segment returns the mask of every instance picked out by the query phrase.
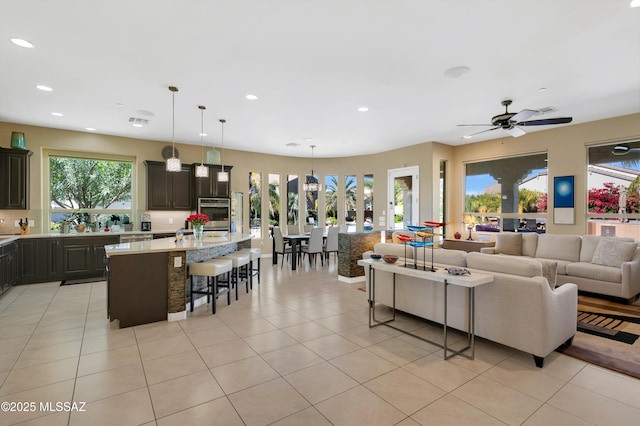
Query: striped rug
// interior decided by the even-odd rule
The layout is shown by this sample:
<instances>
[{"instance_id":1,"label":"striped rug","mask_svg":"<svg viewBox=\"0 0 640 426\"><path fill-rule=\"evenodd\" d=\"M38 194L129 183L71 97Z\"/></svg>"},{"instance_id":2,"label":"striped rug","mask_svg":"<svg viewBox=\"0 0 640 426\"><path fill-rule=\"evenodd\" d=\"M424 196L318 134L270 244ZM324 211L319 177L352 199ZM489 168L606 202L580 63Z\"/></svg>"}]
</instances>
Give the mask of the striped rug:
<instances>
[{"instance_id":1,"label":"striped rug","mask_svg":"<svg viewBox=\"0 0 640 426\"><path fill-rule=\"evenodd\" d=\"M635 304L624 304L588 296L580 295L578 302L577 324L578 331L571 346L559 349L562 353L605 368L635 377L640 379L640 306Z\"/></svg>"}]
</instances>

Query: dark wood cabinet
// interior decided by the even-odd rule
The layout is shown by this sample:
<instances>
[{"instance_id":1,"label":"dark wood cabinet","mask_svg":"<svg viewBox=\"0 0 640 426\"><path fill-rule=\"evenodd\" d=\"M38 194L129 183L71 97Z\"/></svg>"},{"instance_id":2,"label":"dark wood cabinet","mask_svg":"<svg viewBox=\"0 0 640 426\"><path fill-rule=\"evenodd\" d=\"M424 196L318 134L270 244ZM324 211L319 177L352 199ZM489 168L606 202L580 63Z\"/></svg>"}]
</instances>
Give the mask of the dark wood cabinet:
<instances>
[{"instance_id":1,"label":"dark wood cabinet","mask_svg":"<svg viewBox=\"0 0 640 426\"><path fill-rule=\"evenodd\" d=\"M0 148L0 187L2 190L0 193L0 209L10 209L25 210L29 208L29 187L30 161L31 151L20 149L14 149Z\"/></svg>"},{"instance_id":2,"label":"dark wood cabinet","mask_svg":"<svg viewBox=\"0 0 640 426\"><path fill-rule=\"evenodd\" d=\"M19 240L18 249L18 284L24 284L54 281L62 279L63 266L63 255L61 238L42 238L40 239L23 239Z\"/></svg>"},{"instance_id":3,"label":"dark wood cabinet","mask_svg":"<svg viewBox=\"0 0 640 426\"><path fill-rule=\"evenodd\" d=\"M231 172L232 166L225 165L225 171L229 172L229 182L219 182L217 179L217 173L222 170L222 165L206 165L209 169L209 177L203 178L194 177L194 203L192 208L197 208L197 199L200 198L223 197L229 197L230 191L229 189L231 184ZM200 164L196 163L191 166L194 168Z\"/></svg>"},{"instance_id":4,"label":"dark wood cabinet","mask_svg":"<svg viewBox=\"0 0 640 426\"><path fill-rule=\"evenodd\" d=\"M0 294L8 290L12 285L16 284L18 274L17 261L17 243L14 241L0 246Z\"/></svg>"},{"instance_id":5,"label":"dark wood cabinet","mask_svg":"<svg viewBox=\"0 0 640 426\"><path fill-rule=\"evenodd\" d=\"M119 236L108 236L41 238L31 238L19 240L17 250L17 284L27 284L61 280L103 277L105 269L105 254L104 245L119 244Z\"/></svg>"},{"instance_id":6,"label":"dark wood cabinet","mask_svg":"<svg viewBox=\"0 0 640 426\"><path fill-rule=\"evenodd\" d=\"M168 309L168 266L169 256L167 252L160 253L147 253L130 255L112 256L108 259L107 290L107 304L108 314L111 321L118 320L120 328L125 327L166 320Z\"/></svg>"},{"instance_id":7,"label":"dark wood cabinet","mask_svg":"<svg viewBox=\"0 0 640 426\"><path fill-rule=\"evenodd\" d=\"M106 268L104 246L111 244L119 244L119 236L99 236L97 237L73 237L65 238L63 244L63 278L66 280L73 279L98 277L103 276Z\"/></svg>"},{"instance_id":8,"label":"dark wood cabinet","mask_svg":"<svg viewBox=\"0 0 640 426\"><path fill-rule=\"evenodd\" d=\"M191 210L193 204L192 185L192 179L193 171L191 165L183 165L181 171L177 172L167 172L165 162L145 161L147 172L147 210Z\"/></svg>"}]
</instances>

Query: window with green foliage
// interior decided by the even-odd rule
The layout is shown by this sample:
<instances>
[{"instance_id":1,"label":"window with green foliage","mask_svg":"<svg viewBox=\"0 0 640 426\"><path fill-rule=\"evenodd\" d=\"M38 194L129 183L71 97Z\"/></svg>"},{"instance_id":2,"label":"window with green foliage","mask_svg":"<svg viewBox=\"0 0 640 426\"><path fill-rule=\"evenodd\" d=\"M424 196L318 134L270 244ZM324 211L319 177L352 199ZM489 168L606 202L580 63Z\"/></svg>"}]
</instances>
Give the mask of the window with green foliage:
<instances>
[{"instance_id":1,"label":"window with green foliage","mask_svg":"<svg viewBox=\"0 0 640 426\"><path fill-rule=\"evenodd\" d=\"M269 186L269 228L276 226L280 226L280 174L268 174ZM271 235L271 232L268 233Z\"/></svg>"},{"instance_id":2,"label":"window with green foliage","mask_svg":"<svg viewBox=\"0 0 640 426\"><path fill-rule=\"evenodd\" d=\"M475 225L477 230L490 230L494 227L499 229L501 220L502 230L515 230L526 227L527 220L536 224L536 228L544 229L546 220L547 180L547 153L541 153L515 157L504 158L466 164L465 194L465 223Z\"/></svg>"},{"instance_id":3,"label":"window with green foliage","mask_svg":"<svg viewBox=\"0 0 640 426\"><path fill-rule=\"evenodd\" d=\"M298 175L287 175L287 224L299 224L299 206Z\"/></svg>"},{"instance_id":4,"label":"window with green foliage","mask_svg":"<svg viewBox=\"0 0 640 426\"><path fill-rule=\"evenodd\" d=\"M262 213L262 174L258 172L250 172L249 175L250 221L250 231L252 236L256 238L261 238L262 234L261 227L262 223L261 219Z\"/></svg>"},{"instance_id":5,"label":"window with green foliage","mask_svg":"<svg viewBox=\"0 0 640 426\"><path fill-rule=\"evenodd\" d=\"M327 175L325 178L325 226L333 226L337 225L337 210L338 203L337 199L338 193L338 176L334 175Z\"/></svg>"},{"instance_id":6,"label":"window with green foliage","mask_svg":"<svg viewBox=\"0 0 640 426\"><path fill-rule=\"evenodd\" d=\"M113 160L97 158L86 158L57 155L49 155L49 207L50 229L57 230L63 222L78 224L83 224L96 230L107 226L129 224L132 213L132 161Z\"/></svg>"}]
</instances>

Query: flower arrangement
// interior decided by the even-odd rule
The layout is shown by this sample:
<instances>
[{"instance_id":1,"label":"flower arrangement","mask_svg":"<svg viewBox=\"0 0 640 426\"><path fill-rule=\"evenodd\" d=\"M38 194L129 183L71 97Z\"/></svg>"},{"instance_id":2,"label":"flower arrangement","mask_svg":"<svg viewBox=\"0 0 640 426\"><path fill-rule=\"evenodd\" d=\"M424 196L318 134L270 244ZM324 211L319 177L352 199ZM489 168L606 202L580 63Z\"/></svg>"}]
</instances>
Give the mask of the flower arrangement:
<instances>
[{"instance_id":1,"label":"flower arrangement","mask_svg":"<svg viewBox=\"0 0 640 426\"><path fill-rule=\"evenodd\" d=\"M196 214L191 214L186 220L192 224L192 226L194 226L205 225L209 220L208 216L204 214L198 213Z\"/></svg>"}]
</instances>

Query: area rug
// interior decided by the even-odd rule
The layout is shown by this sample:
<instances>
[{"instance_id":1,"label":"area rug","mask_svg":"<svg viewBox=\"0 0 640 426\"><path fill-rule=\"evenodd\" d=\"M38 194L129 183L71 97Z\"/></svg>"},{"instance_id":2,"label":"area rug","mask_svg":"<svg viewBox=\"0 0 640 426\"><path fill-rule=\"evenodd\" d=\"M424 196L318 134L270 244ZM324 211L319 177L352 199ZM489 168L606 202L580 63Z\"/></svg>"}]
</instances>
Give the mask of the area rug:
<instances>
[{"instance_id":1,"label":"area rug","mask_svg":"<svg viewBox=\"0 0 640 426\"><path fill-rule=\"evenodd\" d=\"M558 351L575 358L640 379L640 306L632 304L628 305L598 298L580 295L578 301L578 331L571 346L560 348Z\"/></svg>"},{"instance_id":2,"label":"area rug","mask_svg":"<svg viewBox=\"0 0 640 426\"><path fill-rule=\"evenodd\" d=\"M105 281L105 277L96 277L94 278L75 279L69 280L64 280L59 284L62 286L80 284L91 283L96 282Z\"/></svg>"}]
</instances>

